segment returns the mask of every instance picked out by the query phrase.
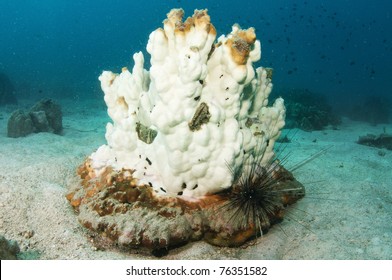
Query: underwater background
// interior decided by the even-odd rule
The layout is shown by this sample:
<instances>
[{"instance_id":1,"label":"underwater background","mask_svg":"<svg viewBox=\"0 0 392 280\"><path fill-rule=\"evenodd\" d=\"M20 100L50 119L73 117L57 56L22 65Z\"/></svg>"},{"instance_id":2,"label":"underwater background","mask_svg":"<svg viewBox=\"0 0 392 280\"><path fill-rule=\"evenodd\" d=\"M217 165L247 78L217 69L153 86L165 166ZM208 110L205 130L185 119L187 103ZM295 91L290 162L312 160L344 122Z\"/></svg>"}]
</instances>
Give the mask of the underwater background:
<instances>
[{"instance_id":1,"label":"underwater background","mask_svg":"<svg viewBox=\"0 0 392 280\"><path fill-rule=\"evenodd\" d=\"M78 1L60 0L0 0L0 72L5 73L14 84L16 97L38 100L43 97L62 98L103 98L97 78L104 69L119 72L123 66L132 67L131 56L138 51L146 52L145 47L150 33L159 26L171 8L183 7L186 17L192 15L194 9L207 8L219 35L230 33L232 23L238 23L242 28L255 27L256 33L262 44L262 58L259 64L274 69L274 91L277 95L282 90L306 90L323 95L336 110L344 113L350 107L367 102L369 96L381 97L382 103L391 96L392 50L392 1L384 0L369 1L361 0L298 0L290 1L284 0L264 1L258 0L240 1L191 1L171 0L167 1L85 0Z\"/></svg>"},{"instance_id":2,"label":"underwater background","mask_svg":"<svg viewBox=\"0 0 392 280\"><path fill-rule=\"evenodd\" d=\"M0 254L5 243L10 249L13 258L25 259L155 259L149 255L101 249L91 242L89 233L85 231L65 197L69 187L80 183L76 171L85 158L105 142L105 126L110 120L98 77L105 69L119 74L124 66L133 69L133 53L143 51L145 58L145 68L149 69L149 57L146 46L150 33L161 26L171 8L184 8L186 18L193 14L194 9L207 9L218 36L230 33L233 24L237 23L243 28L254 27L262 46L262 59L255 65L273 68L273 89L269 104L278 96L284 96L286 108L286 126L275 150L284 165L306 189L306 195L289 211L281 224L245 247L235 248L219 248L200 241L173 250L165 258L174 259L392 259L392 223L388 222L392 212L392 54L392 1L386 0L281 0L215 1L154 0L148 1L132 0L0 0ZM26 131L22 117L31 120L42 120L55 126L40 128L32 125ZM13 127L10 120L16 120Z\"/></svg>"}]
</instances>

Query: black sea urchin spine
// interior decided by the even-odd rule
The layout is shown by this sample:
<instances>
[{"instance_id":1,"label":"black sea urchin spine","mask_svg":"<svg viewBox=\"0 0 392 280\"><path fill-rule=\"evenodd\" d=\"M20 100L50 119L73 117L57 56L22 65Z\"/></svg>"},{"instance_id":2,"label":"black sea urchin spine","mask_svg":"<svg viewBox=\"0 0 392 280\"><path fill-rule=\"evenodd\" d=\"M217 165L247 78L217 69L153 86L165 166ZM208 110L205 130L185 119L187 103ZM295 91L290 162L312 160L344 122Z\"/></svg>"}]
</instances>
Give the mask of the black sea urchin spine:
<instances>
[{"instance_id":1,"label":"black sea urchin spine","mask_svg":"<svg viewBox=\"0 0 392 280\"><path fill-rule=\"evenodd\" d=\"M304 196L305 192L303 186L295 180L291 173L284 168L279 160L274 158L265 166L260 165L261 158L255 158L251 164L245 164L238 170L230 169L233 175L234 179L233 185L227 193L227 201L223 204L221 208L229 212L229 218L228 223L236 228L245 230L252 227L261 234L269 229L273 223L279 222L283 217L286 205L293 203ZM257 151L256 154L264 154Z\"/></svg>"},{"instance_id":2,"label":"black sea urchin spine","mask_svg":"<svg viewBox=\"0 0 392 280\"><path fill-rule=\"evenodd\" d=\"M270 226L270 217L274 216L284 208L280 198L280 191L273 188L277 183L277 179L273 178L273 173L277 165L275 162L266 168L262 167L257 164L252 164L251 166L243 167L245 169L239 178L234 183L230 193L228 195L228 201L223 207L229 211L231 211L229 223L237 225L242 228L245 229L252 225L258 228L262 231L268 229Z\"/></svg>"}]
</instances>

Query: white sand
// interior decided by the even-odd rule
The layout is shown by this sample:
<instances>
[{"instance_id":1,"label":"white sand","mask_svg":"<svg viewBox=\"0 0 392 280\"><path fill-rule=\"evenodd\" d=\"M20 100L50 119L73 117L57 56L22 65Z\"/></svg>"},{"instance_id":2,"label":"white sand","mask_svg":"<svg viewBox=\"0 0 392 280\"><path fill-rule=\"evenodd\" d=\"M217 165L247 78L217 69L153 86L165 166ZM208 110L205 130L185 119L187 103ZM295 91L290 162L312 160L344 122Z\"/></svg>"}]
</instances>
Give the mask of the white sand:
<instances>
[{"instance_id":1,"label":"white sand","mask_svg":"<svg viewBox=\"0 0 392 280\"><path fill-rule=\"evenodd\" d=\"M287 168L293 167L298 162L327 147L327 152L293 172L297 179L305 184L308 195L290 210L285 221L274 227L264 236L240 248L218 248L201 241L173 250L164 258L171 259L392 259L392 151L384 150L385 156L378 155L379 149L359 145L355 143L359 136L368 133L378 134L383 132L383 125L375 126L345 120L338 130L328 130L310 133L299 131L283 153L291 153ZM62 136L46 133L33 134L23 138L12 139L6 137L7 120L13 108L0 107L0 235L18 242L21 248L20 258L57 259L138 259L155 258L145 254L125 253L112 250L98 251L90 241L88 232L78 223L76 215L64 196L69 185L76 182L76 167L90 154L104 142L105 123L109 120L103 102L74 100L61 102L64 114L63 123L65 128ZM392 133L392 125L385 126L387 132Z\"/></svg>"}]
</instances>

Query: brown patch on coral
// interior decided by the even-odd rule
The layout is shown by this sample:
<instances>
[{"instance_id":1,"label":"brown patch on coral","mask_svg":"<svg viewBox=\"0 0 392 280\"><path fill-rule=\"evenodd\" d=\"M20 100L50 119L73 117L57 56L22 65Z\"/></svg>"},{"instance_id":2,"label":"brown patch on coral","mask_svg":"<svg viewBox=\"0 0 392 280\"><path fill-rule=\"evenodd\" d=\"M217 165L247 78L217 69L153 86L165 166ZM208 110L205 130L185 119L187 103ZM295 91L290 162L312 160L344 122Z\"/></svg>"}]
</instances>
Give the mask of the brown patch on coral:
<instances>
[{"instance_id":1,"label":"brown patch on coral","mask_svg":"<svg viewBox=\"0 0 392 280\"><path fill-rule=\"evenodd\" d=\"M122 96L120 97L116 100L116 103L122 107L126 110L128 110L129 107L128 106L127 102L126 102L124 97Z\"/></svg>"},{"instance_id":2,"label":"brown patch on coral","mask_svg":"<svg viewBox=\"0 0 392 280\"><path fill-rule=\"evenodd\" d=\"M231 55L236 64L240 65L244 65L247 61L253 44L255 43L256 39L256 35L254 29L255 28L250 28L246 30L240 30L230 38L226 41L226 44L229 48L231 52Z\"/></svg>"},{"instance_id":3,"label":"brown patch on coral","mask_svg":"<svg viewBox=\"0 0 392 280\"><path fill-rule=\"evenodd\" d=\"M236 64L241 65L245 65L247 61L249 56L250 50L249 44L244 40L238 37L235 38L231 38L226 41L226 45L230 48L232 58Z\"/></svg>"},{"instance_id":4,"label":"brown patch on coral","mask_svg":"<svg viewBox=\"0 0 392 280\"><path fill-rule=\"evenodd\" d=\"M184 9L172 9L167 15L167 19L163 20L164 25L172 26L170 27L174 28L175 35L185 35L193 28L199 29L216 36L216 31L215 27L211 24L210 20L210 16L208 15L207 10L195 10L193 16L187 18L184 22L182 21L184 14Z\"/></svg>"},{"instance_id":5,"label":"brown patch on coral","mask_svg":"<svg viewBox=\"0 0 392 280\"><path fill-rule=\"evenodd\" d=\"M256 40L256 36L254 28L251 27L246 30L239 30L237 34L237 36L243 40L249 45L250 45L254 44Z\"/></svg>"},{"instance_id":6,"label":"brown patch on coral","mask_svg":"<svg viewBox=\"0 0 392 280\"><path fill-rule=\"evenodd\" d=\"M210 21L210 17L207 12L208 10L206 9L204 10L195 10L192 18L196 27L203 28L206 32L211 34L215 36L216 34L216 29Z\"/></svg>"},{"instance_id":7,"label":"brown patch on coral","mask_svg":"<svg viewBox=\"0 0 392 280\"><path fill-rule=\"evenodd\" d=\"M170 11L167 15L167 19L166 19L163 21L164 25L168 24L174 27L177 23L182 22L182 19L184 15L184 10L180 8L181 9L174 9L170 10Z\"/></svg>"},{"instance_id":8,"label":"brown patch on coral","mask_svg":"<svg viewBox=\"0 0 392 280\"><path fill-rule=\"evenodd\" d=\"M182 196L158 196L150 185L142 185L132 176L133 170L114 171L110 166L97 176L91 166L90 160L88 158L83 165L79 167L78 172L81 179L81 184L73 187L66 196L71 205L79 215L79 221L87 228L99 234L99 238L107 240L123 249L138 248L146 248L153 251L181 245L191 241L203 239L212 244L219 246L239 246L258 234L258 228L253 224L249 224L244 227L243 223L239 224L232 220L229 211L222 210L222 206L230 198L230 192L206 196L196 199L186 199ZM276 189L303 189L302 185L294 179L290 172L280 166L276 175L280 177ZM282 194L282 205L292 204L303 196L295 192ZM270 217L269 227L283 218L284 209L277 209L276 213Z\"/></svg>"}]
</instances>

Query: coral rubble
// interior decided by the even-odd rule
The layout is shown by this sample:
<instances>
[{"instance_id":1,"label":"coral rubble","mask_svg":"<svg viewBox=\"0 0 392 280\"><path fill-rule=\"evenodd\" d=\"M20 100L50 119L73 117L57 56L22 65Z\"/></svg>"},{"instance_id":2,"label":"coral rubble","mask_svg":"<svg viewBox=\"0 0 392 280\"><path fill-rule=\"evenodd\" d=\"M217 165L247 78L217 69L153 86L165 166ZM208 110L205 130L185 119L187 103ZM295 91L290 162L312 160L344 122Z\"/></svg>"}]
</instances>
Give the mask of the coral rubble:
<instances>
[{"instance_id":1,"label":"coral rubble","mask_svg":"<svg viewBox=\"0 0 392 280\"><path fill-rule=\"evenodd\" d=\"M359 137L357 143L363 145L380 148L384 148L390 150L392 150L392 135L384 133L383 133L379 135L368 134L364 136Z\"/></svg>"},{"instance_id":2,"label":"coral rubble","mask_svg":"<svg viewBox=\"0 0 392 280\"><path fill-rule=\"evenodd\" d=\"M44 99L37 103L32 107L28 113L23 112L22 110L17 110L12 113L8 121L7 133L8 137L16 138L26 136L31 133L46 132L51 132L57 134L61 133L62 129L62 114L61 107L50 99Z\"/></svg>"},{"instance_id":3,"label":"coral rubble","mask_svg":"<svg viewBox=\"0 0 392 280\"><path fill-rule=\"evenodd\" d=\"M216 40L216 31L206 10L195 10L194 15L183 21L183 9L173 9L168 14L163 27L152 32L146 48L151 57L151 66L149 71L143 68L144 57L141 52L135 54L132 72L124 67L119 75L105 70L99 78L112 123L107 123L106 134L107 144L100 147L79 168L78 173L82 180L80 185L72 187L66 197L79 215L79 220L83 225L125 248L145 247L154 250L175 246L194 240L204 239L213 244L223 246L238 246L282 218L285 206L294 202L304 195L304 188L275 158L273 147L285 123L285 110L283 99L279 98L269 107L268 98L272 88L271 70L260 67L254 70L253 63L261 58L261 48L253 27L245 30L234 24L231 34L221 36ZM277 202L263 219L267 220L264 228L253 221L246 224L235 221L225 206L233 195L232 191L241 177L250 176L242 182L262 182L256 178L261 174L267 174L264 182L275 196Z\"/></svg>"}]
</instances>

